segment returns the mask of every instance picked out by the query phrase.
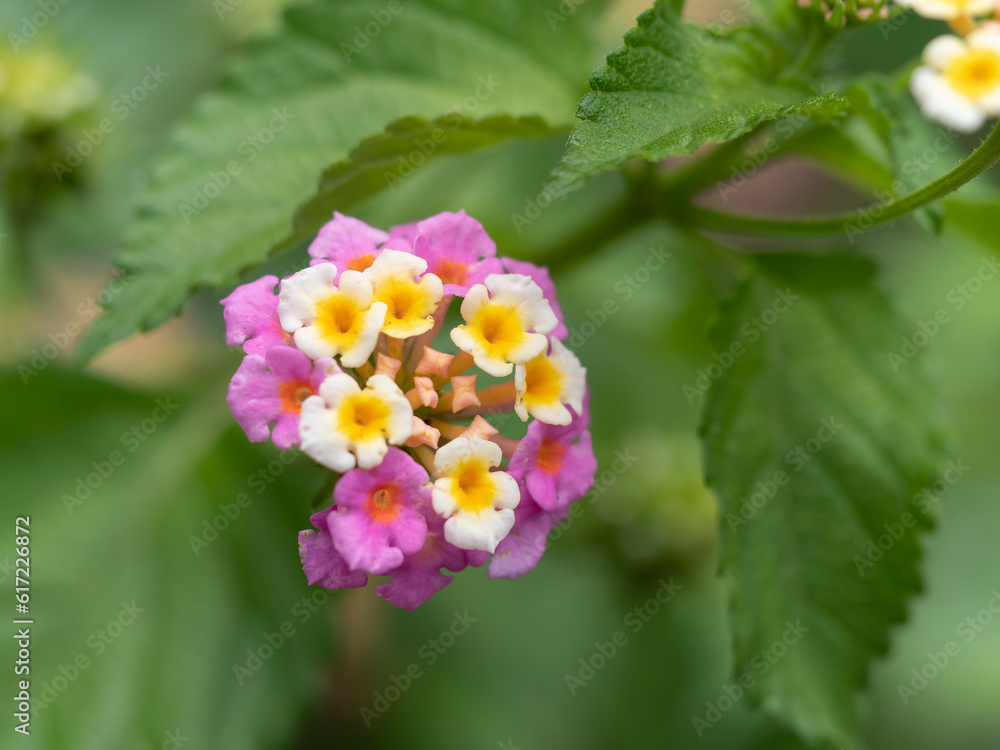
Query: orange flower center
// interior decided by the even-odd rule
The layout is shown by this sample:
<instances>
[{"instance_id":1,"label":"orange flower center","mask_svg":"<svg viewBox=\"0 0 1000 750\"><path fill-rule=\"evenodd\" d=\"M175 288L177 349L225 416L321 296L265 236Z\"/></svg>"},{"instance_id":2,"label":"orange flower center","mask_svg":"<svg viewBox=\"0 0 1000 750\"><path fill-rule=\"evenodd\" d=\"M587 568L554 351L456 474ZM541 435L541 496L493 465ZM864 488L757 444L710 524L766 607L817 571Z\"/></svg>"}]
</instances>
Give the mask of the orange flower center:
<instances>
[{"instance_id":1,"label":"orange flower center","mask_svg":"<svg viewBox=\"0 0 1000 750\"><path fill-rule=\"evenodd\" d=\"M284 412L296 414L300 412L302 402L310 396L315 394L316 392L312 385L308 380L297 379L283 382L278 387L278 394L281 408Z\"/></svg>"},{"instance_id":2,"label":"orange flower center","mask_svg":"<svg viewBox=\"0 0 1000 750\"><path fill-rule=\"evenodd\" d=\"M553 475L558 473L562 465L567 449L563 443L551 438L544 438L541 444L536 457L536 464L541 471L546 474Z\"/></svg>"},{"instance_id":3,"label":"orange flower center","mask_svg":"<svg viewBox=\"0 0 1000 750\"><path fill-rule=\"evenodd\" d=\"M444 284L464 284L468 276L468 268L467 264L447 258L439 258L436 264L433 273L439 277Z\"/></svg>"},{"instance_id":4,"label":"orange flower center","mask_svg":"<svg viewBox=\"0 0 1000 750\"><path fill-rule=\"evenodd\" d=\"M365 509L375 523L389 524L396 520L399 510L399 489L397 485L390 484L377 486L370 491L365 505Z\"/></svg>"},{"instance_id":5,"label":"orange flower center","mask_svg":"<svg viewBox=\"0 0 1000 750\"><path fill-rule=\"evenodd\" d=\"M362 272L370 267L374 261L374 256L370 254L365 254L356 257L347 262L345 270L350 270Z\"/></svg>"}]
</instances>

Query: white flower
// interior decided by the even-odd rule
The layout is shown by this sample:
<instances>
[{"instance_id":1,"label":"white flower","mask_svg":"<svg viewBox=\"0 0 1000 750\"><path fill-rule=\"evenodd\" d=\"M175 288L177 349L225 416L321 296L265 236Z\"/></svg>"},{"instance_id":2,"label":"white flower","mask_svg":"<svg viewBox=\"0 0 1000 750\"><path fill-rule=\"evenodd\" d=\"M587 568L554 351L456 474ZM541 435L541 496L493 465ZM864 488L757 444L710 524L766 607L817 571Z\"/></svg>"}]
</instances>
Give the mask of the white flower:
<instances>
[{"instance_id":1,"label":"white flower","mask_svg":"<svg viewBox=\"0 0 1000 750\"><path fill-rule=\"evenodd\" d=\"M568 425L572 420L572 415L565 405L570 405L579 416L582 412L582 405L586 388L586 372L575 355L571 352L557 339L551 339L551 353L544 352L524 365L517 365L514 370L516 397L514 409L520 418L526 421L530 415L549 425Z\"/></svg>"},{"instance_id":2,"label":"white flower","mask_svg":"<svg viewBox=\"0 0 1000 750\"><path fill-rule=\"evenodd\" d=\"M374 375L369 378L363 391L351 375L340 373L326 378L320 386L318 395L311 396L302 403L299 426L302 451L321 464L337 472L344 472L357 466L363 469L373 468L381 463L387 452L388 444L401 445L412 435L413 415L411 406L395 382L385 375Z\"/></svg>"},{"instance_id":3,"label":"white flower","mask_svg":"<svg viewBox=\"0 0 1000 750\"><path fill-rule=\"evenodd\" d=\"M435 274L426 273L427 262L411 253L388 249L382 252L364 273L374 289L374 299L388 307L382 330L389 336L400 339L416 336L431 329L434 324L433 315L442 299L443 283Z\"/></svg>"},{"instance_id":4,"label":"white flower","mask_svg":"<svg viewBox=\"0 0 1000 750\"><path fill-rule=\"evenodd\" d=\"M453 440L437 451L434 462L435 474L440 477L434 483L432 501L435 512L447 519L444 526L445 539L459 548L484 550L493 553L500 542L507 536L514 524L514 512L520 500L520 490L515 479L504 471L489 471L501 464L502 452L498 445L478 437L460 438Z\"/></svg>"},{"instance_id":5,"label":"white flower","mask_svg":"<svg viewBox=\"0 0 1000 750\"><path fill-rule=\"evenodd\" d=\"M473 356L476 365L494 377L503 377L510 374L514 364L524 364L545 351L548 343L546 335L559 323L540 287L529 276L517 274L491 274L480 284L474 285L463 300L461 314L467 325L458 326L450 332L452 340L459 348Z\"/></svg>"},{"instance_id":6,"label":"white flower","mask_svg":"<svg viewBox=\"0 0 1000 750\"><path fill-rule=\"evenodd\" d=\"M940 36L930 42L923 52L924 65L915 70L910 80L910 89L925 116L958 132L971 133L979 129L988 117L1000 115L1000 33L990 28L981 27L964 39L949 35Z\"/></svg>"},{"instance_id":7,"label":"white flower","mask_svg":"<svg viewBox=\"0 0 1000 750\"><path fill-rule=\"evenodd\" d=\"M296 346L311 358L340 355L341 364L346 367L358 367L368 360L374 349L386 316L386 304L374 301L372 285L364 275L356 271L345 271L340 275L339 284L335 283L337 269L333 263L321 263L300 271L281 282L277 312L282 328L293 335Z\"/></svg>"},{"instance_id":8,"label":"white flower","mask_svg":"<svg viewBox=\"0 0 1000 750\"><path fill-rule=\"evenodd\" d=\"M944 20L950 20L962 17L984 16L993 12L996 4L994 0L896 0L897 5L911 9L919 15L929 19Z\"/></svg>"}]
</instances>

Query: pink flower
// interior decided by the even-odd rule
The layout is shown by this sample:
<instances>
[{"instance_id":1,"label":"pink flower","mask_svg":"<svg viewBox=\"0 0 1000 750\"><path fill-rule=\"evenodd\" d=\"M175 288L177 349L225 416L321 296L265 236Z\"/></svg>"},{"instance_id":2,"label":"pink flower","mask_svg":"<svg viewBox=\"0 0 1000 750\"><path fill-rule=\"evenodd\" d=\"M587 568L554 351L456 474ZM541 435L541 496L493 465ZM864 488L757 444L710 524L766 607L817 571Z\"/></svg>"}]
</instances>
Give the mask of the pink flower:
<instances>
[{"instance_id":1,"label":"pink flower","mask_svg":"<svg viewBox=\"0 0 1000 750\"><path fill-rule=\"evenodd\" d=\"M262 442L271 438L278 448L287 449L299 444L299 418L302 401L317 393L320 384L327 377L329 368L337 369L332 358L319 358L314 362L305 354L292 346L278 346L270 348L264 356L253 354L246 356L231 380L227 399L234 417L243 429L251 442ZM268 427L274 423L273 433Z\"/></svg>"},{"instance_id":2,"label":"pink flower","mask_svg":"<svg viewBox=\"0 0 1000 750\"><path fill-rule=\"evenodd\" d=\"M300 557L309 585L317 584L329 589L353 588L364 587L367 583L367 575L362 571L352 571L343 558L335 548L326 525L327 510L312 515L310 520L318 531L304 530L300 532L298 538Z\"/></svg>"},{"instance_id":3,"label":"pink flower","mask_svg":"<svg viewBox=\"0 0 1000 750\"><path fill-rule=\"evenodd\" d=\"M365 271L380 253L380 246L390 237L386 232L372 227L357 219L334 212L334 218L323 226L309 247L308 252L311 257L320 261L327 260L334 262L337 268L338 274L346 270Z\"/></svg>"},{"instance_id":4,"label":"pink flower","mask_svg":"<svg viewBox=\"0 0 1000 750\"><path fill-rule=\"evenodd\" d=\"M545 511L528 496L526 492L522 491L522 498L515 512L515 523L507 537L500 542L491 560L488 570L488 579L503 578L514 579L532 571L537 565L545 550L548 535L555 526L567 517L569 511Z\"/></svg>"},{"instance_id":5,"label":"pink flower","mask_svg":"<svg viewBox=\"0 0 1000 750\"><path fill-rule=\"evenodd\" d=\"M551 331L549 335L561 340L567 338L569 331L565 324L565 319L557 299L555 286L547 269L526 261L517 260L506 257L500 259L507 273L514 273L528 276L542 289L544 297L549 304L558 321L556 328Z\"/></svg>"},{"instance_id":6,"label":"pink flower","mask_svg":"<svg viewBox=\"0 0 1000 750\"><path fill-rule=\"evenodd\" d=\"M415 506L430 499L431 493L427 471L406 453L397 448L390 448L382 462L372 470L353 469L345 473L337 482L334 494L336 506L327 516L327 524L337 551L343 556L352 570L361 570L378 575L387 574L403 563L404 555L418 552L423 547L427 534L427 522Z\"/></svg>"},{"instance_id":7,"label":"pink flower","mask_svg":"<svg viewBox=\"0 0 1000 750\"><path fill-rule=\"evenodd\" d=\"M550 425L535 419L529 424L526 435L521 441L511 457L508 471L521 485L540 508L547 511L560 511L585 494L593 484L597 466L590 433L587 429L589 410L585 407L583 416L575 415L570 424L564 426Z\"/></svg>"},{"instance_id":8,"label":"pink flower","mask_svg":"<svg viewBox=\"0 0 1000 750\"><path fill-rule=\"evenodd\" d=\"M478 222L461 211L457 213L443 212L417 223L415 231L416 235L413 242L413 253L428 262L428 272L438 276L444 284L443 294L464 296L473 285L483 282L487 275L501 272L502 266L496 257L496 245ZM414 231L410 226L396 228L402 237Z\"/></svg>"},{"instance_id":9,"label":"pink flower","mask_svg":"<svg viewBox=\"0 0 1000 750\"><path fill-rule=\"evenodd\" d=\"M453 578L441 572L442 567L455 573L469 566L478 567L485 563L489 553L463 550L447 542L444 537L444 518L434 513L430 502L422 502L418 507L427 520L427 536L422 548L415 553L407 556L402 564L391 573L391 581L375 587L375 593L388 601L392 605L412 611L429 599L435 593L450 583Z\"/></svg>"},{"instance_id":10,"label":"pink flower","mask_svg":"<svg viewBox=\"0 0 1000 750\"><path fill-rule=\"evenodd\" d=\"M247 354L264 355L271 347L289 345L292 339L281 327L277 314L278 297L273 291L279 279L271 274L250 283L239 286L226 298L222 300L227 336L227 344L234 346L242 344L244 350Z\"/></svg>"}]
</instances>

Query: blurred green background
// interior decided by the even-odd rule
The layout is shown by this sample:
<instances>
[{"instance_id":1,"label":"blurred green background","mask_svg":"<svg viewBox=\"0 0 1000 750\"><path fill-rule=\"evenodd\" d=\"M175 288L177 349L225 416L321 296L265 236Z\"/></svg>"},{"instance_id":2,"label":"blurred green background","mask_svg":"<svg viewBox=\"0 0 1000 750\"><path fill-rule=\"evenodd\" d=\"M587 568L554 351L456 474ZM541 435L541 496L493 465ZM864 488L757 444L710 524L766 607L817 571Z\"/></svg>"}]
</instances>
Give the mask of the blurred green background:
<instances>
[{"instance_id":1,"label":"blurred green background","mask_svg":"<svg viewBox=\"0 0 1000 750\"><path fill-rule=\"evenodd\" d=\"M32 516L32 693L50 704L35 715L30 739L15 735L8 709L0 746L50 748L456 748L793 748L803 746L792 734L741 701L700 738L691 721L724 694L732 670L724 589L715 577L715 501L702 485L696 429L698 411L680 392L711 353L705 336L717 303L735 278L707 243L693 246L664 227L648 227L620 239L589 262L559 269L556 283L571 330L613 300L616 312L576 350L591 376L600 497L553 540L537 571L519 580L487 582L484 569L467 571L417 612L407 614L363 590L324 595L308 590L297 559L296 531L308 525L308 502L323 478L304 458L282 466L271 444L250 446L228 413L223 393L240 355L225 348L219 294L201 293L180 318L108 351L84 371L72 369L72 349L105 283L133 193L145 182L144 165L195 96L215 85L228 52L276 23L279 1L243 0L221 19L210 1L77 0L64 5L16 58L53 53L93 78L98 119L155 64L170 74L86 159L86 189L56 198L26 243L17 242L16 216L3 217L0 354L7 373L0 381L4 529L0 535L2 601L13 599L13 518ZM870 748L1000 748L1000 619L983 629L924 690L904 704L896 689L1000 589L996 386L1000 372L1000 289L987 285L930 343L954 417L958 456L972 469L940 502L940 527L926 539L925 591L894 635L891 652L873 665L870 688L860 701ZM440 160L354 213L380 227L462 207L483 222L504 254L533 258L621 186L616 175L595 180L583 193L548 209L519 235L510 220L541 187L564 146L560 137ZM928 319L993 250L950 229L935 239L912 227L870 233L861 249L883 267L883 285L908 321ZM730 204L790 210L856 204L858 199L807 166L780 164L766 170ZM886 46L875 29L858 35L848 64L886 70L914 55L938 27L913 19ZM618 629L630 641L573 695L565 679ZM634 635L624 618L672 577L683 589ZM604 50L612 50L644 3L619 1L603 19ZM415 663L421 675L368 726L361 714ZM673 257L646 283L626 294L619 283L660 246ZM0 30L16 30L39 3L7 0L0 9ZM441 654L431 644L465 611L476 622ZM248 657L287 621L296 632L259 664ZM265 269L286 274L306 261L301 247ZM4 685L14 693L7 657L11 638L4 638ZM694 2L692 14L711 18L715 5ZM627 470L612 471L617 452L633 457ZM104 470L96 489L85 487L87 475ZM156 402L166 398L179 407L168 416ZM248 508L233 505L242 492L251 498ZM125 458L111 471L114 450Z\"/></svg>"}]
</instances>

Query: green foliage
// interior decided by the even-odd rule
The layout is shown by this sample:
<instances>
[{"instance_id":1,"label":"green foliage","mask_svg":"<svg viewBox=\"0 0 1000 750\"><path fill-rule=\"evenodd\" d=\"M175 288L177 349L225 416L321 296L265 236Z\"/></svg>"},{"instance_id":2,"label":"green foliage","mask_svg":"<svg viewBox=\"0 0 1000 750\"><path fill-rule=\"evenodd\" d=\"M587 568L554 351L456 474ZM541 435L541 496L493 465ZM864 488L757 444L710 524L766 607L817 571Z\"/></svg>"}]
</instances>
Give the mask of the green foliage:
<instances>
[{"instance_id":1,"label":"green foliage","mask_svg":"<svg viewBox=\"0 0 1000 750\"><path fill-rule=\"evenodd\" d=\"M253 44L231 67L220 89L203 97L153 164L151 181L117 262L131 274L131 284L108 304L108 312L89 329L77 352L84 361L119 339L157 326L175 314L199 286L227 286L241 273L264 261L275 246L287 247L311 236L324 218L309 212L292 227L291 217L313 194L323 166L342 163L360 140L383 131L388 124L408 115L434 119L450 113L476 119L500 115L532 115L559 126L569 121L591 48L586 25L594 11L561 14L557 0L540 3L515 0L477 4L448 0L415 0L371 13L362 3L316 0L289 10L282 32ZM340 193L344 203L324 207L346 209L368 193ZM461 142L472 148L489 144L490 138L461 138ZM522 122L513 134L523 134L529 123ZM558 14L558 23L546 16L547 10Z\"/></svg>"},{"instance_id":2,"label":"green foliage","mask_svg":"<svg viewBox=\"0 0 1000 750\"><path fill-rule=\"evenodd\" d=\"M736 645L736 675L752 675L751 696L811 740L852 745L856 727L855 692L865 683L871 658L887 651L889 627L905 619L905 600L919 589L919 535L933 522L913 501L918 491L932 484L945 456L941 401L919 358L901 363L890 357L907 331L873 284L873 265L853 256L776 255L757 258L754 271L723 307L711 338L717 353L729 353L732 363L712 384L702 422L707 477L722 505L720 536L725 574L731 585L732 624ZM784 639L789 623L802 623L808 630L776 658L772 660L775 645Z\"/></svg>"},{"instance_id":3,"label":"green foliage","mask_svg":"<svg viewBox=\"0 0 1000 750\"><path fill-rule=\"evenodd\" d=\"M601 172L620 167L629 159L661 160L670 156L690 153L706 143L731 140L765 123L797 112L823 120L835 116L846 101L837 94L807 94L801 85L782 79L787 63L783 49L755 27L736 27L722 34L683 21L666 1L660 0L638 18L638 26L626 35L624 47L608 57L607 66L591 76L591 91L581 100L578 115L583 120L573 131L567 152L554 173L554 195L565 195L581 187L588 179Z\"/></svg>"},{"instance_id":4,"label":"green foliage","mask_svg":"<svg viewBox=\"0 0 1000 750\"><path fill-rule=\"evenodd\" d=\"M15 516L30 516L32 649L30 677L35 708L28 747L94 749L166 746L166 733L178 731L198 748L269 748L288 739L305 706L316 700L320 676L330 651L327 607L310 610L298 602L309 592L297 557L296 534L303 523L305 503L287 499L308 497L315 474L276 461L274 453L249 445L226 411L223 392L214 386L196 397L147 398L87 377L52 370L26 387L14 373L0 377L0 409L25 431L0 434L0 466L6 487L11 534ZM248 664L247 648L255 651L287 621L296 631L255 671L237 676L233 666ZM40 470L39 457L60 456Z\"/></svg>"},{"instance_id":5,"label":"green foliage","mask_svg":"<svg viewBox=\"0 0 1000 750\"><path fill-rule=\"evenodd\" d=\"M384 132L363 140L351 153L347 159L332 166L323 173L316 195L296 213L294 237L308 237L337 210L357 203L386 189L394 191L398 185L427 161L438 156L462 153L484 148L510 138L530 139L552 135L554 131L540 118L514 118L504 115L477 121L453 114L429 122L417 117L408 117L391 124Z\"/></svg>"}]
</instances>

